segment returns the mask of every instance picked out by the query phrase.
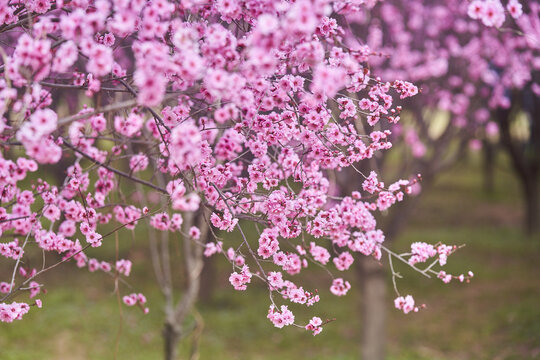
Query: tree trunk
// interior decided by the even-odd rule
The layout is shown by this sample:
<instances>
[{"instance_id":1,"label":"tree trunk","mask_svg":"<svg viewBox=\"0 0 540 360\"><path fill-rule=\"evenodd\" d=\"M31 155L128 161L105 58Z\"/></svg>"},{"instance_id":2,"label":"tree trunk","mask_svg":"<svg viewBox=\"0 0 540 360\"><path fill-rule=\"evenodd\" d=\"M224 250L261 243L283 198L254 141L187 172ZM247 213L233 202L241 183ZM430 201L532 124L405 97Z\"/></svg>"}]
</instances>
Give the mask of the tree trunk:
<instances>
[{"instance_id":1,"label":"tree trunk","mask_svg":"<svg viewBox=\"0 0 540 360\"><path fill-rule=\"evenodd\" d=\"M178 344L180 340L181 336L180 331L174 325L167 322L163 328L164 348L164 356L165 360L178 360Z\"/></svg>"},{"instance_id":2,"label":"tree trunk","mask_svg":"<svg viewBox=\"0 0 540 360\"><path fill-rule=\"evenodd\" d=\"M182 237L183 251L183 257L187 279L187 283L184 287L182 297L175 306L173 301L172 292L166 294L166 307L165 305L166 318L163 331L165 360L178 360L178 346L180 341L185 334L184 324L185 320L192 310L197 299L200 288L200 276L204 265L203 260L203 250L201 246L194 244L192 239L187 236ZM206 212L206 214L189 212L184 213L184 221L182 227L185 233L187 234L192 225L197 221L197 225L201 232L201 238L205 239L208 234L209 226L205 220L208 216L209 210L201 210ZM193 354L197 352L197 349L192 349Z\"/></svg>"},{"instance_id":3,"label":"tree trunk","mask_svg":"<svg viewBox=\"0 0 540 360\"><path fill-rule=\"evenodd\" d=\"M538 178L535 173L535 176L530 176L522 179L525 202L525 226L527 234L531 235L537 233L540 228L540 218L539 213L540 209L539 188L539 183Z\"/></svg>"},{"instance_id":4,"label":"tree trunk","mask_svg":"<svg viewBox=\"0 0 540 360\"><path fill-rule=\"evenodd\" d=\"M495 145L488 141L484 141L483 146L483 153L484 157L483 160L483 188L484 192L490 195L494 193L494 174L496 155L496 149Z\"/></svg>"},{"instance_id":5,"label":"tree trunk","mask_svg":"<svg viewBox=\"0 0 540 360\"><path fill-rule=\"evenodd\" d=\"M367 360L382 360L385 358L386 336L386 331L385 327L387 312L387 291L385 277L385 268L379 263L372 258L364 257L359 259L358 270L360 274L361 282L361 292L363 297L361 305L363 323L362 328L361 350L362 359Z\"/></svg>"},{"instance_id":6,"label":"tree trunk","mask_svg":"<svg viewBox=\"0 0 540 360\"><path fill-rule=\"evenodd\" d=\"M530 124L531 128L531 138L524 150L518 142L513 139L510 132L511 110L499 110L496 114L499 121L501 132L501 142L509 153L515 172L521 183L524 198L525 208L525 220L524 222L526 234L532 235L540 230L539 217L539 195L539 185L540 157L539 153L540 145L540 125L535 121L531 120ZM531 115L533 119L538 119L537 112L531 110Z\"/></svg>"}]
</instances>

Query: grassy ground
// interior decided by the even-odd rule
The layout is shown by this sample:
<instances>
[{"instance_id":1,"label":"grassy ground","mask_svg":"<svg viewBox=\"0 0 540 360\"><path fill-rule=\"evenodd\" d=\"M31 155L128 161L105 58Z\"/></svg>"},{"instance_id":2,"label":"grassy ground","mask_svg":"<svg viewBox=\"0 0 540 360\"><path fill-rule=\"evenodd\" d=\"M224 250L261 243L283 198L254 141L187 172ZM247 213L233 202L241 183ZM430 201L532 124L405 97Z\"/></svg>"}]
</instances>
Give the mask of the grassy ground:
<instances>
[{"instance_id":1,"label":"grassy ground","mask_svg":"<svg viewBox=\"0 0 540 360\"><path fill-rule=\"evenodd\" d=\"M519 191L505 164L498 167L495 194L487 195L481 191L481 180L474 157L456 167L425 194L425 198L407 230L394 246L403 249L413 241L441 242L467 245L449 259L449 268L459 273L471 269L476 275L470 284L443 284L437 280L427 280L403 268L399 269L406 277L398 282L402 292L414 294L417 300L427 304L427 308L417 314L404 315L393 309L388 299L389 359L401 360L412 359L540 359L540 238L527 238L521 233ZM21 321L10 324L0 324L0 359L112 359L118 344L118 359L156 359L161 357L161 297L152 281L152 273L145 263L144 241L128 237L122 240L122 250L141 260L132 275L138 290L145 290L152 310L146 317L138 309L122 307L120 312L111 279L103 274L86 272L67 265L47 275L48 293L42 297L45 307L39 311L34 309ZM254 284L248 292L234 292L226 282L228 269L218 267L217 284L212 300L197 307L204 320L200 346L200 359L358 359L358 342L361 323L359 302L361 298L356 285L344 299L328 296L327 281L318 281L325 273L316 274L305 280L321 288L322 301L311 310L326 318L337 318L317 338L297 329L276 330L265 318L269 303L263 287ZM182 345L182 356L188 357L193 337L189 337ZM296 314L303 321L309 314L298 310Z\"/></svg>"}]
</instances>

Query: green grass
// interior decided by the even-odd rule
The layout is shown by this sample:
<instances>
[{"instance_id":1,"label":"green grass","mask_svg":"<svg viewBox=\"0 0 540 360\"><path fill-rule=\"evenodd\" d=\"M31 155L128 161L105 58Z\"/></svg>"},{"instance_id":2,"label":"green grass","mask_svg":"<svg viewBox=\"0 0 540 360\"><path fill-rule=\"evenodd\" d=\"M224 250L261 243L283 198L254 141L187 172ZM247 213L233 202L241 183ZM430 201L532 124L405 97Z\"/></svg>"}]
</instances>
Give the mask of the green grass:
<instances>
[{"instance_id":1,"label":"green grass","mask_svg":"<svg viewBox=\"0 0 540 360\"><path fill-rule=\"evenodd\" d=\"M470 284L453 283L446 285L436 279L426 279L402 266L396 264L405 278L397 281L401 292L413 294L418 302L425 303L427 308L416 314L405 315L392 308L392 292L389 278L388 320L389 360L516 359L540 359L540 279L539 274L540 238L526 238L521 231L521 211L519 190L508 169L508 165L502 158L497 173L495 194L488 195L482 192L477 158L472 157L441 177L432 189L428 189L409 226L392 248L403 250L413 241L441 242L467 245L449 258L448 270L459 273L471 270L476 274ZM120 312L111 278L103 273L89 273L68 264L48 274L43 279L49 292L41 297L45 305L42 310L32 309L25 319L11 324L0 324L0 359L113 359L119 331L118 359L156 359L162 356L162 344L160 334L163 315L161 309L162 299L153 278L142 236L123 230L119 239L122 256L138 259L131 280L135 291L143 291L148 296L151 312L144 316L139 309L122 307ZM246 292L234 292L227 282L229 268L220 261L217 269L214 295L210 302L198 304L197 309L205 320L199 348L201 359L358 359L361 325L359 285L349 276L354 286L348 296L339 299L328 294L328 280L322 271L307 276L304 281L320 289L322 301L309 310L292 306L298 319L303 322L315 313L324 318L336 318L317 338L296 328L276 329L265 319L268 303L267 291L255 281ZM181 345L181 353L184 359L190 354L192 339L191 335ZM105 259L114 259L114 241L105 244ZM176 263L174 274L177 283L181 281L180 263ZM123 287L124 292L132 291Z\"/></svg>"}]
</instances>

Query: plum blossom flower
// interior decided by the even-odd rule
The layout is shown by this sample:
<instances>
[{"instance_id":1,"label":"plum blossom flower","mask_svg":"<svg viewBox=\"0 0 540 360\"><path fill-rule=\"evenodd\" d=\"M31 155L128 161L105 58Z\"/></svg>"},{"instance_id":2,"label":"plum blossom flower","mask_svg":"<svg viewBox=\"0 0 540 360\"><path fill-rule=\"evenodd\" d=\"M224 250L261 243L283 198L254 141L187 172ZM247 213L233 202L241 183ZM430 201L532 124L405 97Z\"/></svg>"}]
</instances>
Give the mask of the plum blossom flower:
<instances>
[{"instance_id":1,"label":"plum blossom flower","mask_svg":"<svg viewBox=\"0 0 540 360\"><path fill-rule=\"evenodd\" d=\"M293 324L295 318L292 312L288 308L286 305L282 305L279 312L274 306L275 305L271 305L269 309L268 315L268 319L273 323L275 327L279 328L283 328L284 326L288 326Z\"/></svg>"},{"instance_id":2,"label":"plum blossom flower","mask_svg":"<svg viewBox=\"0 0 540 360\"><path fill-rule=\"evenodd\" d=\"M251 279L252 275L247 265L244 265L241 272L240 273L234 272L230 275L229 280L229 281L233 286L235 290L246 290L247 288L247 284L251 282Z\"/></svg>"},{"instance_id":3,"label":"plum blossom flower","mask_svg":"<svg viewBox=\"0 0 540 360\"><path fill-rule=\"evenodd\" d=\"M417 312L419 307L415 307L415 302L412 296L408 295L404 297L401 296L395 299L394 302L395 308L401 310L406 314L407 314L412 311Z\"/></svg>"},{"instance_id":4,"label":"plum blossom flower","mask_svg":"<svg viewBox=\"0 0 540 360\"><path fill-rule=\"evenodd\" d=\"M10 323L16 320L21 320L24 315L29 312L29 305L25 303L12 302L11 304L4 303L0 303L0 321Z\"/></svg>"},{"instance_id":5,"label":"plum blossom flower","mask_svg":"<svg viewBox=\"0 0 540 360\"><path fill-rule=\"evenodd\" d=\"M348 281L344 281L342 278L338 278L333 280L332 287L331 285L330 290L334 295L338 296L342 296L346 295L348 291L351 287L350 283Z\"/></svg>"},{"instance_id":6,"label":"plum blossom flower","mask_svg":"<svg viewBox=\"0 0 540 360\"><path fill-rule=\"evenodd\" d=\"M310 321L305 327L305 329L313 332L313 336L315 336L321 333L323 328L322 327L322 320L318 317L314 316Z\"/></svg>"}]
</instances>

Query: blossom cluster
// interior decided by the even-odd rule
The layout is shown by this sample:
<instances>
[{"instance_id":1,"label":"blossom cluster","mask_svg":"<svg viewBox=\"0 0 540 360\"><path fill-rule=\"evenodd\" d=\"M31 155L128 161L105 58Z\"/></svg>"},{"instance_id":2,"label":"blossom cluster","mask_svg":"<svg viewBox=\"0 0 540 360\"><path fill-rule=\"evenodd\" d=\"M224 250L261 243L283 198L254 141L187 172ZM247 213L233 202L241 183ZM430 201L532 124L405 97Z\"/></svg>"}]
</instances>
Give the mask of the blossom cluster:
<instances>
[{"instance_id":1,"label":"blossom cluster","mask_svg":"<svg viewBox=\"0 0 540 360\"><path fill-rule=\"evenodd\" d=\"M473 19L478 19L482 21L485 26L492 27L501 27L505 20L506 16L504 7L500 0L474 0L469 4L468 11L468 15ZM509 0L507 4L506 9L513 19L518 19L523 13L523 8L519 0Z\"/></svg>"},{"instance_id":2,"label":"blossom cluster","mask_svg":"<svg viewBox=\"0 0 540 360\"><path fill-rule=\"evenodd\" d=\"M10 304L4 303L0 303L0 321L9 323L15 320L21 320L24 314L25 314L29 311L30 307L27 303L21 303L13 302Z\"/></svg>"},{"instance_id":3,"label":"blossom cluster","mask_svg":"<svg viewBox=\"0 0 540 360\"><path fill-rule=\"evenodd\" d=\"M313 317L305 328L308 330L312 331L314 336L320 334L322 330L322 320L318 317Z\"/></svg>"},{"instance_id":4,"label":"blossom cluster","mask_svg":"<svg viewBox=\"0 0 540 360\"><path fill-rule=\"evenodd\" d=\"M290 325L294 324L295 318L293 314L286 305L282 305L279 312L272 304L269 309L268 315L268 319L273 323L275 327L280 328Z\"/></svg>"},{"instance_id":5,"label":"blossom cluster","mask_svg":"<svg viewBox=\"0 0 540 360\"><path fill-rule=\"evenodd\" d=\"M146 304L147 300L145 296L141 293L132 293L132 294L124 296L121 300L128 306L133 306L137 305L141 307L142 308L144 313L146 314L149 312L149 308L143 306Z\"/></svg>"},{"instance_id":6,"label":"blossom cluster","mask_svg":"<svg viewBox=\"0 0 540 360\"><path fill-rule=\"evenodd\" d=\"M406 297L401 296L395 299L394 302L395 308L401 310L406 314L412 311L417 312L418 312L419 308L415 305L415 301L411 295L404 296Z\"/></svg>"}]
</instances>

